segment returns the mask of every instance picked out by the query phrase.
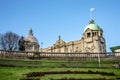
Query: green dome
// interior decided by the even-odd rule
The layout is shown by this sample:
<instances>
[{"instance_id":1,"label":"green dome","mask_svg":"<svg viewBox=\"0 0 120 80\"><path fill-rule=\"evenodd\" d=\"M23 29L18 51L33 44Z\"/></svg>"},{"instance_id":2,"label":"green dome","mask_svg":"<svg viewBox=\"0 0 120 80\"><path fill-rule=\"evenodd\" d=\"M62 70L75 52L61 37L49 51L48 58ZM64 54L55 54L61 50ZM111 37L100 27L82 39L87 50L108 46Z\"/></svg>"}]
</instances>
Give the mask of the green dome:
<instances>
[{"instance_id":1,"label":"green dome","mask_svg":"<svg viewBox=\"0 0 120 80\"><path fill-rule=\"evenodd\" d=\"M84 33L89 27L89 29L94 30L101 30L101 28L97 25L95 24L93 20L91 20L89 24L90 25L86 25L88 26L84 29Z\"/></svg>"}]
</instances>

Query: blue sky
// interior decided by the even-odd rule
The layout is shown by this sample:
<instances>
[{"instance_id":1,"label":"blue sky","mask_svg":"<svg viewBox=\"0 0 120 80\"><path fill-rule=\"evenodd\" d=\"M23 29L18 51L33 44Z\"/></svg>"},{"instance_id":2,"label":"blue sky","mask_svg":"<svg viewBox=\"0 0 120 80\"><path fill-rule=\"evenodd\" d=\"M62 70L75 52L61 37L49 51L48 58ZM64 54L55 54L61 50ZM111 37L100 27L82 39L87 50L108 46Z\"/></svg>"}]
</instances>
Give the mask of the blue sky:
<instances>
[{"instance_id":1,"label":"blue sky","mask_svg":"<svg viewBox=\"0 0 120 80\"><path fill-rule=\"evenodd\" d=\"M8 31L11 31L20 35L21 36L26 36L28 35L28 31L31 27L33 30L34 36L38 39L39 43L44 42L43 47L47 47L53 45L56 41L57 40L59 35L61 35L61 37L64 41L68 42L69 41L77 40L81 39L84 29L88 24L90 19L90 8L94 7L95 8L96 8L94 12L93 13L93 18L96 24L97 24L103 29L104 33L103 33L106 40L107 51L110 52L109 47L116 46L120 45L120 37L119 39L120 31L120 0L0 0L0 33L4 33Z\"/></svg>"}]
</instances>

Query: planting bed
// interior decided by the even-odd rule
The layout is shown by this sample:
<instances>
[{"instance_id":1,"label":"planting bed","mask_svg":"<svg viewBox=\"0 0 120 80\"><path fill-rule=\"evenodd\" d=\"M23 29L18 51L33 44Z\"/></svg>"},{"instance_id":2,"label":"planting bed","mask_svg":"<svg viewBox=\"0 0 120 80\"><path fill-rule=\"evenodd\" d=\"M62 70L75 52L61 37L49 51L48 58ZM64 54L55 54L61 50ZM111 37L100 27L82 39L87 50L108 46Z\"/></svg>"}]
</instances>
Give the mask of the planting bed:
<instances>
[{"instance_id":1,"label":"planting bed","mask_svg":"<svg viewBox=\"0 0 120 80\"><path fill-rule=\"evenodd\" d=\"M65 77L59 78L57 78L49 77L49 80L116 80L113 78L105 78L105 76L114 76L116 75L112 72L107 72L93 71L90 70L86 71L72 71L69 70L65 71L55 71L41 72L30 72L24 75L26 75L26 78L20 79L23 80L44 80L45 78L44 79L42 78L50 75L64 75L62 74L66 75L67 73L67 75L71 74L78 75L83 74L81 75L85 74L88 75L86 74L90 75L94 74L95 75L100 75L104 77L98 78L76 78L75 76L70 78Z\"/></svg>"}]
</instances>

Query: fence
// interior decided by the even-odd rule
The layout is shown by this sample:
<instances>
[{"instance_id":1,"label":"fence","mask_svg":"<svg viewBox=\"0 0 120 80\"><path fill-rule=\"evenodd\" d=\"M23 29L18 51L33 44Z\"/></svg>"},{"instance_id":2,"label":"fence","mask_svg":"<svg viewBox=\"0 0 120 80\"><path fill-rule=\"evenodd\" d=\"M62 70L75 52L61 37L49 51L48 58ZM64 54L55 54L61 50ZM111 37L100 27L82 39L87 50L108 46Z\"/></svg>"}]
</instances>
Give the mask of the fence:
<instances>
[{"instance_id":1,"label":"fence","mask_svg":"<svg viewBox=\"0 0 120 80\"><path fill-rule=\"evenodd\" d=\"M120 52L116 53L109 52L105 53L55 53L51 52L53 53L47 52L28 52L14 51L8 51L0 50L0 58L3 59L5 58L10 59L43 59L47 60L45 59L50 60L97 60L99 58L103 60L120 60Z\"/></svg>"},{"instance_id":2,"label":"fence","mask_svg":"<svg viewBox=\"0 0 120 80\"><path fill-rule=\"evenodd\" d=\"M120 68L120 53L111 53L113 52L107 53L57 53L41 52L28 52L12 51L6 51L0 50L0 66L7 66L24 67L90 67L94 68L92 67L110 68L114 67L116 68Z\"/></svg>"}]
</instances>

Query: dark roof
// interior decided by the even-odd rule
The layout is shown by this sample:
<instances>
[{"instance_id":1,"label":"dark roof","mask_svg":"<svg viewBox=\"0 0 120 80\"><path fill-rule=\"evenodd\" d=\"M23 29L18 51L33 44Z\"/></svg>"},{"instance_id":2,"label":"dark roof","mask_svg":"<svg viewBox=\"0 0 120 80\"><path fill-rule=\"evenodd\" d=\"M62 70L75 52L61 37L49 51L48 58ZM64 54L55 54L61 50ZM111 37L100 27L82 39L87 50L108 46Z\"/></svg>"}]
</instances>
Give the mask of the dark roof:
<instances>
[{"instance_id":1,"label":"dark roof","mask_svg":"<svg viewBox=\"0 0 120 80\"><path fill-rule=\"evenodd\" d=\"M113 46L115 47L110 47L111 51L114 52L116 51L114 50L120 49L120 46Z\"/></svg>"}]
</instances>

